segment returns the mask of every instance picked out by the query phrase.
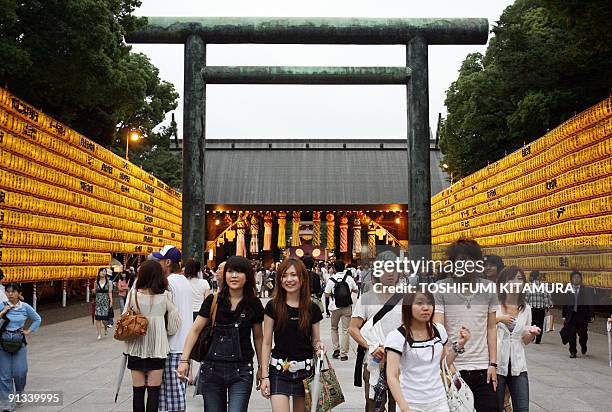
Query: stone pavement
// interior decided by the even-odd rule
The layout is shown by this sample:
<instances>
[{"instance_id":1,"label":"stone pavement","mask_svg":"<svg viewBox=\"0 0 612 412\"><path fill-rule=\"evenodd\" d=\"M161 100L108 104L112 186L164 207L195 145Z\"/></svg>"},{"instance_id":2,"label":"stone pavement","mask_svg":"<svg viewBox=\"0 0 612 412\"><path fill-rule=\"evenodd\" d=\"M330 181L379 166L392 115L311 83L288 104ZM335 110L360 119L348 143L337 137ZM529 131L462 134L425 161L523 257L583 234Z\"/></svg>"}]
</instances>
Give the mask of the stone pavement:
<instances>
[{"instance_id":1,"label":"stone pavement","mask_svg":"<svg viewBox=\"0 0 612 412\"><path fill-rule=\"evenodd\" d=\"M96 332L89 317L81 317L67 321L44 326L29 338L29 372L27 389L33 391L49 390L63 391L63 407L45 407L22 406L16 411L88 411L131 411L131 382L129 371L126 372L117 403L113 403L116 378L121 359L122 343L114 340L110 334L100 341L96 341ZM567 349L561 346L558 333L554 332L545 336L541 345L529 345L527 350L530 382L531 412L554 411L581 412L610 411L610 389L612 385L612 369L608 368L606 335L589 333L589 355L569 360ZM363 411L363 390L352 386L354 359L353 349L348 362L332 360L337 372L347 401L334 411ZM249 411L270 411L269 402L253 391ZM188 411L202 411L202 397L192 397L193 387L188 388ZM329 319L323 319L321 326L323 339L329 350L331 346Z\"/></svg>"}]
</instances>

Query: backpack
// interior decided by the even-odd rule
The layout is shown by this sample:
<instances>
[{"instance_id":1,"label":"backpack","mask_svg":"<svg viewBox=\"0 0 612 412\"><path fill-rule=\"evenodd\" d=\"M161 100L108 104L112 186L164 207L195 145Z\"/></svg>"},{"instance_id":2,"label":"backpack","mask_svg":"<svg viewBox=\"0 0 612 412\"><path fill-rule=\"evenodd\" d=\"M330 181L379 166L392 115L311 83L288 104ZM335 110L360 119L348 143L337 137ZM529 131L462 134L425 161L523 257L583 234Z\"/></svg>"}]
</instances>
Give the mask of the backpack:
<instances>
[{"instance_id":1,"label":"backpack","mask_svg":"<svg viewBox=\"0 0 612 412\"><path fill-rule=\"evenodd\" d=\"M333 295L335 302L337 308L343 308L352 305L352 300L351 291L349 286L346 280L349 275L350 274L346 273L340 282L332 277L330 279L334 282L334 286Z\"/></svg>"}]
</instances>

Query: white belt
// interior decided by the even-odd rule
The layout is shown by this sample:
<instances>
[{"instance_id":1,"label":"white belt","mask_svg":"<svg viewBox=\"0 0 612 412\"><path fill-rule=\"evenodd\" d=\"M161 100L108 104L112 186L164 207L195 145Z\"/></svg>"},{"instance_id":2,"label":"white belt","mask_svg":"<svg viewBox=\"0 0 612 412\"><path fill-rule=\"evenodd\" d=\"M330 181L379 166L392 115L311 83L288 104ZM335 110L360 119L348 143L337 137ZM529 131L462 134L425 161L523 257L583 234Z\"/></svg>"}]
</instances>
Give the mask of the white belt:
<instances>
[{"instance_id":1,"label":"white belt","mask_svg":"<svg viewBox=\"0 0 612 412\"><path fill-rule=\"evenodd\" d=\"M302 370L311 370L312 366L312 360L308 359L304 361L291 361L279 359L272 357L270 359L270 365L274 367L279 371L283 371L296 372Z\"/></svg>"}]
</instances>

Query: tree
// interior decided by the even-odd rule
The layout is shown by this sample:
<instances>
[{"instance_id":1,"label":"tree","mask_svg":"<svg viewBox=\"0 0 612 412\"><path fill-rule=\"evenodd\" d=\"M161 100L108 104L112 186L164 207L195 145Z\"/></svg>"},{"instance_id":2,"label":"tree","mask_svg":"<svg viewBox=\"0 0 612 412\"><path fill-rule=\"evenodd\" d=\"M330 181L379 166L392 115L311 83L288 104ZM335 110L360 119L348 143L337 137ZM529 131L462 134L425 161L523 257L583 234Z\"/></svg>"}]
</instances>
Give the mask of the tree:
<instances>
[{"instance_id":1,"label":"tree","mask_svg":"<svg viewBox=\"0 0 612 412\"><path fill-rule=\"evenodd\" d=\"M612 3L604 0L518 0L503 12L496 26L485 55L475 54L468 55L460 70L458 78L447 91L446 105L449 113L440 126L440 145L450 172L457 176L466 176L543 135L549 130L606 97L610 91L610 76L612 72L612 33L609 29L609 23L612 19Z\"/></svg>"},{"instance_id":2,"label":"tree","mask_svg":"<svg viewBox=\"0 0 612 412\"><path fill-rule=\"evenodd\" d=\"M132 15L133 11L142 4L139 0L0 0L3 12L0 16L0 81L8 86L13 93L90 138L107 147L133 127L139 127L147 137L163 119L165 114L176 107L177 95L172 84L160 81L158 71L143 54L130 53L130 47L122 40L125 33L145 25L146 20Z\"/></svg>"}]
</instances>

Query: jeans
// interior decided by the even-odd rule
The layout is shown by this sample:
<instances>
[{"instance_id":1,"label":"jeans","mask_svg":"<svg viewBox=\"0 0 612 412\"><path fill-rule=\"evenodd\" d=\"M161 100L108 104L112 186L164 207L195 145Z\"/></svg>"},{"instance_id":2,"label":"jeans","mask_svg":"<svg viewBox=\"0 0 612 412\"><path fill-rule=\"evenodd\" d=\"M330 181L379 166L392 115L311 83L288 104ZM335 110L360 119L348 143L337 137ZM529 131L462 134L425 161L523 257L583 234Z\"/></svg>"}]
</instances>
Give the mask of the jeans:
<instances>
[{"instance_id":1,"label":"jeans","mask_svg":"<svg viewBox=\"0 0 612 412\"><path fill-rule=\"evenodd\" d=\"M122 313L126 303L126 297L124 296L119 296L120 309L121 313Z\"/></svg>"},{"instance_id":2,"label":"jeans","mask_svg":"<svg viewBox=\"0 0 612 412\"><path fill-rule=\"evenodd\" d=\"M498 374L497 400L499 412L504 412L504 402L506 383L510 391L513 412L529 412L529 381L527 372L523 372L517 376L509 376L505 377Z\"/></svg>"},{"instance_id":3,"label":"jeans","mask_svg":"<svg viewBox=\"0 0 612 412\"><path fill-rule=\"evenodd\" d=\"M221 412L225 411L230 412L247 412L249 401L253 384L253 364L249 362L204 361L201 366L200 371L200 383L204 401L204 411L210 411Z\"/></svg>"},{"instance_id":4,"label":"jeans","mask_svg":"<svg viewBox=\"0 0 612 412\"><path fill-rule=\"evenodd\" d=\"M474 407L477 412L491 412L498 409L497 397L491 382L487 383L487 369L481 370L462 370L459 372L472 391L474 396ZM502 383L498 382L498 387Z\"/></svg>"},{"instance_id":5,"label":"jeans","mask_svg":"<svg viewBox=\"0 0 612 412\"><path fill-rule=\"evenodd\" d=\"M9 394L13 394L13 384L17 393L23 392L25 388L28 369L27 360L27 346L23 345L20 350L14 353L7 353L0 346L0 410L5 409L11 410L11 403L8 399Z\"/></svg>"}]
</instances>

